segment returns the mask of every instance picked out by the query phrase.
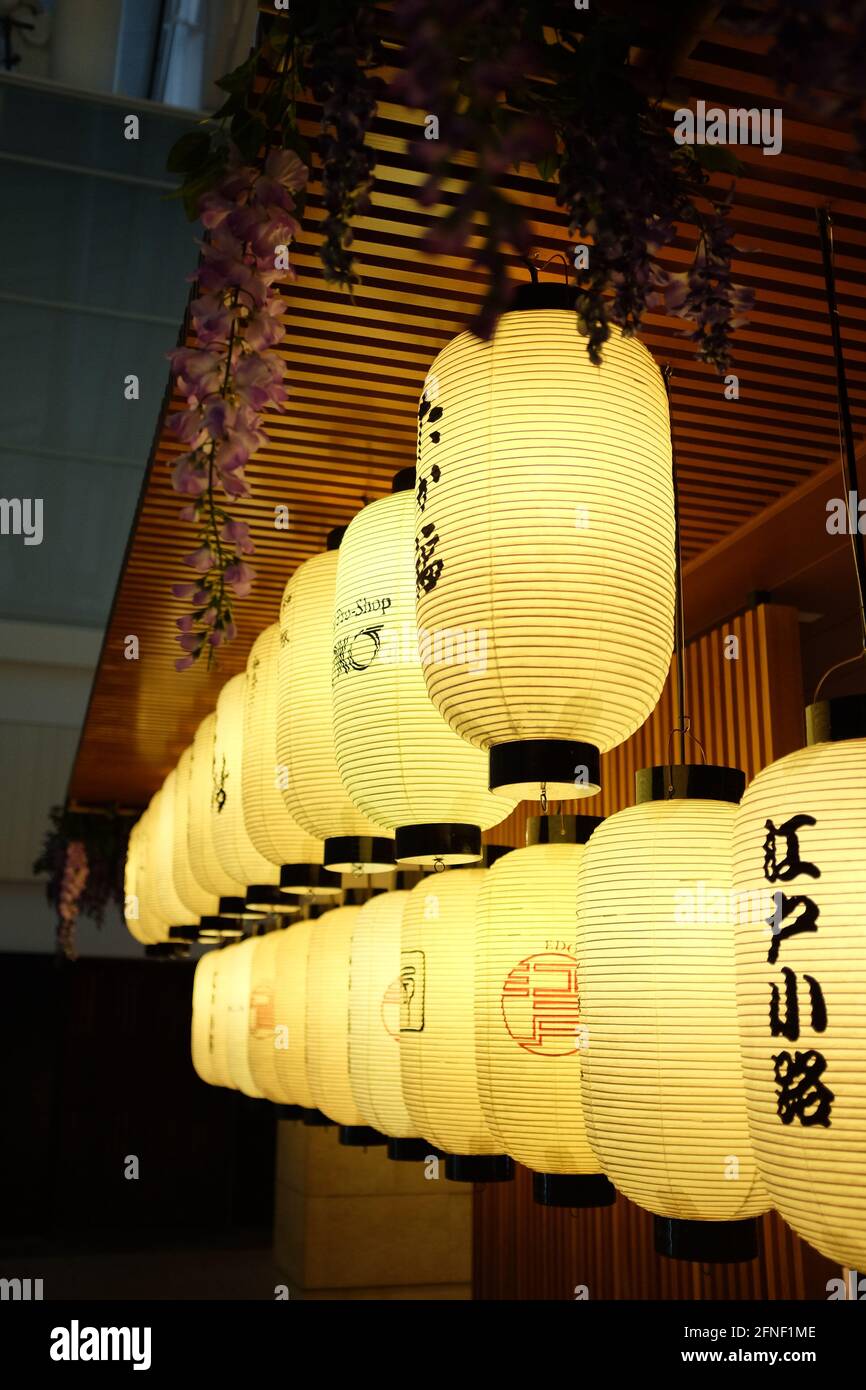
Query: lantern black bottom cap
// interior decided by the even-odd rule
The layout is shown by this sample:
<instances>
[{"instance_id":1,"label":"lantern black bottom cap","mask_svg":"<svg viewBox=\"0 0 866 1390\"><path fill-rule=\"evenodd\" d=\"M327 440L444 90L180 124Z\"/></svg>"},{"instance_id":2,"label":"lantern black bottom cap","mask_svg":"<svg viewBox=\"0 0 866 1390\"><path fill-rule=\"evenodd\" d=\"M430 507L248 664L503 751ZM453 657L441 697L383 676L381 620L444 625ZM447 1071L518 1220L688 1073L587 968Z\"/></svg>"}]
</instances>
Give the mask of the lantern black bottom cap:
<instances>
[{"instance_id":1,"label":"lantern black bottom cap","mask_svg":"<svg viewBox=\"0 0 866 1390\"><path fill-rule=\"evenodd\" d=\"M506 1155L461 1155L445 1154L445 1176L447 1180L461 1182L474 1182L481 1183L511 1181L514 1177L514 1164L512 1159Z\"/></svg>"},{"instance_id":2,"label":"lantern black bottom cap","mask_svg":"<svg viewBox=\"0 0 866 1390\"><path fill-rule=\"evenodd\" d=\"M339 1141L341 1145L352 1147L361 1147L382 1146L387 1143L387 1137L373 1127L361 1125L340 1125L339 1130Z\"/></svg>"},{"instance_id":3,"label":"lantern black bottom cap","mask_svg":"<svg viewBox=\"0 0 866 1390\"><path fill-rule=\"evenodd\" d=\"M452 864L477 862L482 858L481 831L479 827L467 824L445 823L425 823L398 828L395 833L395 858L398 863L432 865L439 863Z\"/></svg>"},{"instance_id":4,"label":"lantern black bottom cap","mask_svg":"<svg viewBox=\"0 0 866 1390\"><path fill-rule=\"evenodd\" d=\"M295 893L301 892L318 893L338 893L342 886L339 874L332 872L321 865L305 863L282 864L280 871L280 888L284 891Z\"/></svg>"},{"instance_id":5,"label":"lantern black bottom cap","mask_svg":"<svg viewBox=\"0 0 866 1390\"><path fill-rule=\"evenodd\" d=\"M574 799L597 795L601 786L599 749L591 744L567 740L531 739L492 745L489 751L489 790L504 794L537 797L539 788L544 785L549 799Z\"/></svg>"},{"instance_id":6,"label":"lantern black bottom cap","mask_svg":"<svg viewBox=\"0 0 866 1390\"><path fill-rule=\"evenodd\" d=\"M422 1138L387 1138L387 1156L390 1160L408 1162L423 1161L435 1153L434 1149Z\"/></svg>"},{"instance_id":7,"label":"lantern black bottom cap","mask_svg":"<svg viewBox=\"0 0 866 1390\"><path fill-rule=\"evenodd\" d=\"M656 1253L669 1258L704 1263L729 1263L750 1261L758 1255L758 1223L756 1219L720 1221L685 1220L654 1216L654 1244Z\"/></svg>"},{"instance_id":8,"label":"lantern black bottom cap","mask_svg":"<svg viewBox=\"0 0 866 1390\"><path fill-rule=\"evenodd\" d=\"M274 1107L277 1120L302 1120L306 1113L304 1107L296 1104L289 1104L275 1103Z\"/></svg>"},{"instance_id":9,"label":"lantern black bottom cap","mask_svg":"<svg viewBox=\"0 0 866 1390\"><path fill-rule=\"evenodd\" d=\"M543 1206L575 1208L599 1208L613 1205L616 1200L616 1189L603 1174L555 1174L533 1173L533 1198L536 1203Z\"/></svg>"},{"instance_id":10,"label":"lantern black bottom cap","mask_svg":"<svg viewBox=\"0 0 866 1390\"><path fill-rule=\"evenodd\" d=\"M335 1122L318 1109L305 1109L303 1116L303 1124L308 1126L323 1127L334 1127Z\"/></svg>"},{"instance_id":11,"label":"lantern black bottom cap","mask_svg":"<svg viewBox=\"0 0 866 1390\"><path fill-rule=\"evenodd\" d=\"M326 868L334 872L356 873L372 873L387 872L394 868L395 852L394 840L384 837L354 836L337 836L324 839L324 860Z\"/></svg>"}]
</instances>

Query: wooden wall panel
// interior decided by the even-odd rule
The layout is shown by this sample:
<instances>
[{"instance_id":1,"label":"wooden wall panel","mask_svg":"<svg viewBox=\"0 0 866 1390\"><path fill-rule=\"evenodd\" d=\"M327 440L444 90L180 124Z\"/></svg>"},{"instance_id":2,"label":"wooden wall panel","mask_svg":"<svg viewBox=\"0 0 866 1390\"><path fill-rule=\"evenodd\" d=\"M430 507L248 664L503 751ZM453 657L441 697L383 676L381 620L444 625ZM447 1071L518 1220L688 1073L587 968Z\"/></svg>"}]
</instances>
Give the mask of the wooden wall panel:
<instances>
[{"instance_id":1,"label":"wooden wall panel","mask_svg":"<svg viewBox=\"0 0 866 1390\"><path fill-rule=\"evenodd\" d=\"M614 1208L585 1212L541 1208L533 1203L530 1172L518 1168L516 1182L475 1187L473 1297L481 1299L574 1299L576 1286L586 1286L591 1299L787 1299L826 1298L826 1282L840 1270L802 1241L773 1212L761 1219L761 1256L749 1264L710 1266L665 1259L654 1254L652 1216L620 1195ZM803 700L797 612L792 608L764 604L733 618L689 643L687 659L687 708L695 735L704 747L707 762L740 766L750 780L762 767L804 743ZM634 773L640 768L668 761L670 734L674 724L674 690L670 676L654 713L631 739L602 758L602 792L596 798L564 804L561 809L608 815L634 802ZM487 834L487 840L516 845L524 843L527 816L539 808L524 802L503 825ZM690 740L686 761L701 761L698 746Z\"/></svg>"}]
</instances>

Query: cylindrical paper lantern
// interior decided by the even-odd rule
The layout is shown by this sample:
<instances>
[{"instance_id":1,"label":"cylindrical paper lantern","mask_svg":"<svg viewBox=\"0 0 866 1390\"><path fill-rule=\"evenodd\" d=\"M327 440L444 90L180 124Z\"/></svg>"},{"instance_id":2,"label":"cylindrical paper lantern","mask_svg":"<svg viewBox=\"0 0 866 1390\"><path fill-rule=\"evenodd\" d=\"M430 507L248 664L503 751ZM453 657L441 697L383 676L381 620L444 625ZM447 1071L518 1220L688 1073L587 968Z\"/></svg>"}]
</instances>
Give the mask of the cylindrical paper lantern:
<instances>
[{"instance_id":1,"label":"cylindrical paper lantern","mask_svg":"<svg viewBox=\"0 0 866 1390\"><path fill-rule=\"evenodd\" d=\"M496 825L513 810L514 802L487 791L487 755L453 733L429 699L421 669L415 609L413 469L397 475L394 493L367 506L350 522L340 547L336 586L333 667L334 732L337 762L344 783L355 804L378 823L395 833L397 861L427 866L472 863L481 857L481 831ZM442 648L442 633L428 635L430 650ZM467 657L462 648L449 653L455 660ZM486 658L477 653L479 667Z\"/></svg>"},{"instance_id":2,"label":"cylindrical paper lantern","mask_svg":"<svg viewBox=\"0 0 866 1390\"><path fill-rule=\"evenodd\" d=\"M253 956L257 938L249 938L225 948L227 975L226 989L224 998L225 1020L225 1048L226 1068L232 1086L249 1096L261 1098L263 1093L256 1084L250 1069L248 1040L250 1020L250 1003Z\"/></svg>"},{"instance_id":3,"label":"cylindrical paper lantern","mask_svg":"<svg viewBox=\"0 0 866 1390\"><path fill-rule=\"evenodd\" d=\"M214 784L214 743L216 716L215 712L207 716L198 727L192 747L192 761L189 782L188 819L188 839L192 872L202 888L220 899L231 899L234 905L243 902L246 885L230 875L219 859L215 846L213 816L211 810L217 790Z\"/></svg>"},{"instance_id":4,"label":"cylindrical paper lantern","mask_svg":"<svg viewBox=\"0 0 866 1390\"><path fill-rule=\"evenodd\" d=\"M354 1100L349 1072L349 978L352 932L361 908L356 906L344 906L327 911L312 924L307 957L306 1052L307 1079L315 1107L333 1121L348 1128L363 1127L366 1123Z\"/></svg>"},{"instance_id":5,"label":"cylindrical paper lantern","mask_svg":"<svg viewBox=\"0 0 866 1390\"><path fill-rule=\"evenodd\" d=\"M144 814L138 822L139 833L136 848L136 875L140 938L147 946L168 942L169 921L162 913L157 890L159 878L165 871L165 865L160 863L157 848L157 824L162 795L161 787L153 796Z\"/></svg>"},{"instance_id":6,"label":"cylindrical paper lantern","mask_svg":"<svg viewBox=\"0 0 866 1390\"><path fill-rule=\"evenodd\" d=\"M536 799L543 784L549 797L593 795L599 788L599 753L621 743L643 723L658 701L671 658L675 591L674 512L668 408L661 373L644 345L613 328L599 367L591 365L571 307L551 307L569 293L548 285L523 288L488 342L464 331L438 354L428 375L419 411L416 552L419 630L459 637L473 658L455 661L430 653L424 667L430 697L453 728L472 743L490 750L490 786L508 794ZM487 654L481 670L475 655L483 642Z\"/></svg>"},{"instance_id":7,"label":"cylindrical paper lantern","mask_svg":"<svg viewBox=\"0 0 866 1390\"><path fill-rule=\"evenodd\" d=\"M144 862L145 846L143 822L147 813L145 812L133 826L128 839L124 873L124 919L128 930L133 937L142 944L148 944L147 924L142 920L141 905L141 896L144 885Z\"/></svg>"},{"instance_id":8,"label":"cylindrical paper lantern","mask_svg":"<svg viewBox=\"0 0 866 1390\"><path fill-rule=\"evenodd\" d=\"M361 907L355 920L351 944L349 1003L349 1068L352 1093L363 1122L394 1140L420 1138L403 1100L400 1064L400 979L401 923L408 892L397 890L376 894Z\"/></svg>"},{"instance_id":9,"label":"cylindrical paper lantern","mask_svg":"<svg viewBox=\"0 0 866 1390\"><path fill-rule=\"evenodd\" d=\"M657 1215L656 1236L658 1252L691 1259L720 1260L752 1258L756 1250L753 1218L769 1207L749 1136L737 1023L734 972L733 829L744 777L734 769L683 766L647 769L637 775L638 804L606 819L588 843L579 874L577 943L586 1044L581 1054L582 1091L588 1138L606 1175L629 1198Z\"/></svg>"},{"instance_id":10,"label":"cylindrical paper lantern","mask_svg":"<svg viewBox=\"0 0 866 1390\"><path fill-rule=\"evenodd\" d=\"M456 1180L485 1181L512 1178L514 1169L488 1125L481 1106L475 1051L474 994L474 941L477 900L487 871L481 867L448 870L420 882L410 892L403 916L401 931L401 965L400 1064L404 1102L416 1131L446 1153L446 1176Z\"/></svg>"},{"instance_id":11,"label":"cylindrical paper lantern","mask_svg":"<svg viewBox=\"0 0 866 1390\"><path fill-rule=\"evenodd\" d=\"M161 917L168 927L193 926L198 923L198 915L187 907L177 891L174 868L175 858L175 833L176 769L172 769L166 778L160 791L152 831L152 848L157 869L154 883L157 907Z\"/></svg>"},{"instance_id":12,"label":"cylindrical paper lantern","mask_svg":"<svg viewBox=\"0 0 866 1390\"><path fill-rule=\"evenodd\" d=\"M866 1143L866 830L866 697L853 696L819 703L807 709L808 745L762 770L751 783L737 815L734 850L734 881L744 907L737 931L737 989L749 1121L760 1171L776 1208L797 1233L834 1261L853 1269L866 1270L866 1195L862 1174Z\"/></svg>"},{"instance_id":13,"label":"cylindrical paper lantern","mask_svg":"<svg viewBox=\"0 0 866 1390\"><path fill-rule=\"evenodd\" d=\"M193 1067L200 1079L210 1085L224 1085L225 1081L219 1068L215 1051L216 1040L214 1023L217 1004L217 972L220 966L221 951L209 950L197 962L194 976L192 1000L191 1049Z\"/></svg>"},{"instance_id":14,"label":"cylindrical paper lantern","mask_svg":"<svg viewBox=\"0 0 866 1390\"><path fill-rule=\"evenodd\" d=\"M275 934L277 938L275 969L275 1019L285 1030L285 1046L275 1049L275 1064L277 1083L283 1102L298 1105L308 1110L316 1109L307 1078L306 1046L307 958L310 938L314 921L302 920Z\"/></svg>"},{"instance_id":15,"label":"cylindrical paper lantern","mask_svg":"<svg viewBox=\"0 0 866 1390\"><path fill-rule=\"evenodd\" d=\"M600 820L586 816L531 817L528 830L534 842L498 860L486 875L479 895L475 943L475 1001L476 1053L480 1099L485 1119L501 1150L533 1171L535 1199L547 1205L583 1206L610 1205L616 1193L601 1171L587 1138L580 1093L581 1056L585 1038L582 1022L575 914L578 873L586 842Z\"/></svg>"},{"instance_id":16,"label":"cylindrical paper lantern","mask_svg":"<svg viewBox=\"0 0 866 1390\"><path fill-rule=\"evenodd\" d=\"M338 550L332 549L301 564L287 585L281 605L278 680L277 762L288 771L283 795L290 814L309 834L324 841L324 865L336 872L383 872L394 865L394 842L354 806L340 778L335 756L332 707L333 625Z\"/></svg>"},{"instance_id":17,"label":"cylindrical paper lantern","mask_svg":"<svg viewBox=\"0 0 866 1390\"><path fill-rule=\"evenodd\" d=\"M214 795L211 804L214 844L217 855L230 876L247 887L254 884L269 887L279 887L279 868L260 854L251 841L244 823L242 791L242 770L245 673L240 673L228 681L220 693L216 709L213 773Z\"/></svg>"},{"instance_id":18,"label":"cylindrical paper lantern","mask_svg":"<svg viewBox=\"0 0 866 1390\"><path fill-rule=\"evenodd\" d=\"M248 1054L249 1070L254 1083L262 1095L276 1103L283 1103L285 1097L277 1075L276 1058L277 1049L283 1047L287 1039L285 1024L278 1021L276 1010L276 975L278 951L282 930L271 930L253 939L252 965L251 970L248 1039Z\"/></svg>"},{"instance_id":19,"label":"cylindrical paper lantern","mask_svg":"<svg viewBox=\"0 0 866 1390\"><path fill-rule=\"evenodd\" d=\"M281 887L293 893L333 896L340 892L340 877L322 868L323 842L309 835L289 814L283 794L287 784L288 768L279 764L276 754L278 690L279 623L274 623L260 634L251 650L247 665L243 712L242 802L245 828L256 850L269 862L279 867Z\"/></svg>"},{"instance_id":20,"label":"cylindrical paper lantern","mask_svg":"<svg viewBox=\"0 0 866 1390\"><path fill-rule=\"evenodd\" d=\"M191 745L182 754L177 765L174 784L174 818L172 859L174 883L180 899L195 920L216 916L219 911L219 896L204 889L194 875L190 858L189 833L189 805L193 750Z\"/></svg>"}]
</instances>

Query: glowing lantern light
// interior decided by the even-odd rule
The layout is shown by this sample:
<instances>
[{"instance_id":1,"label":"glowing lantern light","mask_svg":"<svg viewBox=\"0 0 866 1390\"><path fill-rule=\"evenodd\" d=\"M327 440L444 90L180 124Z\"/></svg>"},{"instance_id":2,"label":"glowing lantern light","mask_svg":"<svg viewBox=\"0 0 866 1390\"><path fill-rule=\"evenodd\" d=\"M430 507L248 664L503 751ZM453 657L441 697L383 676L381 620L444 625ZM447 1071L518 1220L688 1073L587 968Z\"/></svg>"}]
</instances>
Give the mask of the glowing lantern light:
<instances>
[{"instance_id":1,"label":"glowing lantern light","mask_svg":"<svg viewBox=\"0 0 866 1390\"><path fill-rule=\"evenodd\" d=\"M490 752L490 786L512 796L537 798L542 784L551 798L593 795L599 788L599 753L620 744L643 723L658 701L671 658L675 588L674 516L668 407L662 378L646 347L613 328L599 368L589 363L584 340L575 332L574 293L546 285L521 287L513 309L502 316L490 342L464 331L441 351L430 368L419 412L416 542L419 629L486 635L486 668L434 657L424 665L430 697L454 730Z\"/></svg>"},{"instance_id":2,"label":"glowing lantern light","mask_svg":"<svg viewBox=\"0 0 866 1390\"><path fill-rule=\"evenodd\" d=\"M367 1126L354 1100L349 1071L349 980L352 932L361 909L357 906L344 906L326 911L314 922L309 941L307 963L306 1046L307 1078L315 1107L341 1127L341 1142L360 1144L384 1141Z\"/></svg>"},{"instance_id":3,"label":"glowing lantern light","mask_svg":"<svg viewBox=\"0 0 866 1390\"><path fill-rule=\"evenodd\" d=\"M194 876L202 888L220 899L222 908L229 899L233 909L243 904L246 885L231 876L223 866L216 850L212 809L215 794L214 781L214 739L217 714L211 713L200 724L193 741L188 802L188 838L191 868Z\"/></svg>"},{"instance_id":4,"label":"glowing lantern light","mask_svg":"<svg viewBox=\"0 0 866 1390\"><path fill-rule=\"evenodd\" d=\"M142 944L148 944L148 923L143 919L141 906L145 885L146 824L146 811L133 826L128 839L124 873L124 919L128 930L133 937Z\"/></svg>"},{"instance_id":5,"label":"glowing lantern light","mask_svg":"<svg viewBox=\"0 0 866 1390\"><path fill-rule=\"evenodd\" d=\"M255 1085L263 1096L275 1103L282 1103L286 1099L277 1074L276 1059L277 1049L284 1043L283 1027L277 1022L276 1001L276 970L281 931L272 930L254 938L253 943L248 1023L248 1056L249 1070Z\"/></svg>"},{"instance_id":6,"label":"glowing lantern light","mask_svg":"<svg viewBox=\"0 0 866 1390\"><path fill-rule=\"evenodd\" d=\"M275 1020L284 1029L285 1046L276 1048L274 1060L278 1088L284 1103L295 1104L310 1112L315 1111L315 1103L307 1079L306 1046L307 958L313 920L302 920L275 934L277 938L275 966Z\"/></svg>"},{"instance_id":7,"label":"glowing lantern light","mask_svg":"<svg viewBox=\"0 0 866 1390\"><path fill-rule=\"evenodd\" d=\"M403 1098L400 1065L400 974L401 924L408 893L398 889L374 895L360 909L354 923L351 946L349 1001L349 1067L352 1095L365 1124L388 1137L388 1157L399 1159L424 1158L431 1148L415 1129Z\"/></svg>"},{"instance_id":8,"label":"glowing lantern light","mask_svg":"<svg viewBox=\"0 0 866 1390\"><path fill-rule=\"evenodd\" d=\"M866 1197L861 1174L866 1144L866 1011L866 875L862 857L866 820L866 696L850 696L814 704L807 709L807 746L763 769L751 783L737 815L734 843L734 876L737 889L750 909L737 931L737 990L749 1121L759 1167L775 1207L796 1232L827 1257L851 1269L866 1270Z\"/></svg>"},{"instance_id":9,"label":"glowing lantern light","mask_svg":"<svg viewBox=\"0 0 866 1390\"><path fill-rule=\"evenodd\" d=\"M151 846L155 868L154 883L155 895L158 912L165 925L165 940L173 927L197 925L198 915L187 907L178 893L174 873L175 847L175 809L177 772L174 768L166 778L154 804Z\"/></svg>"},{"instance_id":10,"label":"glowing lantern light","mask_svg":"<svg viewBox=\"0 0 866 1390\"><path fill-rule=\"evenodd\" d=\"M226 1070L232 1086L249 1096L260 1098L263 1094L256 1084L250 1069L248 1043L253 955L256 945L256 938L249 938L224 948L227 977L223 1006L225 1013L224 1029Z\"/></svg>"},{"instance_id":11,"label":"glowing lantern light","mask_svg":"<svg viewBox=\"0 0 866 1390\"><path fill-rule=\"evenodd\" d=\"M243 706L242 804L245 828L254 847L264 859L279 867L281 887L292 893L332 896L340 892L340 878L322 867L323 843L303 830L289 814L283 792L287 784L288 768L279 766L276 754L276 740L278 700L278 659L280 639L280 625L276 622L262 632L252 647L248 661Z\"/></svg>"},{"instance_id":12,"label":"glowing lantern light","mask_svg":"<svg viewBox=\"0 0 866 1390\"><path fill-rule=\"evenodd\" d=\"M174 788L174 822L172 852L172 870L177 893L194 920L216 916L219 911L219 899L217 895L204 889L194 875L190 857L189 834L189 801L193 751L191 745L182 754L176 769Z\"/></svg>"},{"instance_id":13,"label":"glowing lantern light","mask_svg":"<svg viewBox=\"0 0 866 1390\"><path fill-rule=\"evenodd\" d=\"M513 1178L513 1165L486 1122L481 1104L475 1054L474 989L474 934L477 900L487 871L481 867L449 870L416 884L408 896L401 928L401 968L400 1067L405 1104L416 1131L446 1154L446 1177L462 1181L495 1181Z\"/></svg>"},{"instance_id":14,"label":"glowing lantern light","mask_svg":"<svg viewBox=\"0 0 866 1390\"><path fill-rule=\"evenodd\" d=\"M586 1206L611 1205L616 1192L602 1173L587 1138L580 1093L581 1056L586 1041L580 1005L580 970L575 937L575 906L578 874L586 842L600 820L585 816L530 817L527 846L497 861L485 877L478 900L475 943L476 1052L480 1098L484 1117L501 1150L533 1171L534 1196L545 1205Z\"/></svg>"},{"instance_id":15,"label":"glowing lantern light","mask_svg":"<svg viewBox=\"0 0 866 1390\"><path fill-rule=\"evenodd\" d=\"M220 1069L215 1051L215 1017L217 1001L217 975L221 962L221 952L212 950L205 953L197 962L194 976L192 1000L191 1055L194 1069L202 1081L209 1085L226 1085L224 1075Z\"/></svg>"},{"instance_id":16,"label":"glowing lantern light","mask_svg":"<svg viewBox=\"0 0 866 1390\"><path fill-rule=\"evenodd\" d=\"M736 1014L734 970L733 827L744 778L736 769L701 766L651 768L637 774L637 804L606 819L589 840L579 874L578 931L582 1010L588 1040L581 1056L583 1102L588 1137L605 1173L626 1196L656 1215L656 1247L659 1253L695 1260L741 1260L755 1257L757 1216L769 1208L749 1137Z\"/></svg>"},{"instance_id":17,"label":"glowing lantern light","mask_svg":"<svg viewBox=\"0 0 866 1390\"><path fill-rule=\"evenodd\" d=\"M214 744L213 779L214 793L211 804L214 845L217 855L231 877L246 886L256 885L277 890L269 910L279 911L279 869L260 854L249 837L244 822L242 791L243 727L245 674L241 673L229 680L223 688L217 702ZM285 899L285 910L294 911L295 906L291 899Z\"/></svg>"},{"instance_id":18,"label":"glowing lantern light","mask_svg":"<svg viewBox=\"0 0 866 1390\"><path fill-rule=\"evenodd\" d=\"M353 805L341 781L335 757L332 708L333 622L338 552L333 548L301 564L287 585L281 605L277 742L277 762L287 770L287 784L283 792L289 813L310 835L324 840L324 864L335 872L385 872L394 865L394 844Z\"/></svg>"},{"instance_id":19,"label":"glowing lantern light","mask_svg":"<svg viewBox=\"0 0 866 1390\"><path fill-rule=\"evenodd\" d=\"M429 699L421 669L415 613L413 468L396 476L394 493L365 507L349 524L339 551L335 602L333 670L334 733L337 763L345 786L356 805L378 823L396 832L396 860L427 866L471 863L481 858L481 831L497 824L513 810L514 802L488 792L486 755L451 731ZM485 655L479 650L475 658L480 667ZM452 655L463 660L466 651L456 650Z\"/></svg>"}]
</instances>

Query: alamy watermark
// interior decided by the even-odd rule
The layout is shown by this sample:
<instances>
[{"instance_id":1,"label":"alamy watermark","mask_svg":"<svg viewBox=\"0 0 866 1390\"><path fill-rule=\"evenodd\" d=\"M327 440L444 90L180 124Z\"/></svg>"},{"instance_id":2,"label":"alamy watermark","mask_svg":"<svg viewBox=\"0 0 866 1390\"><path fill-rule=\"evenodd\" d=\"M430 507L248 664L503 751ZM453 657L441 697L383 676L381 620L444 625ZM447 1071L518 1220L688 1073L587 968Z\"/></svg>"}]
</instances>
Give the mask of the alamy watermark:
<instances>
[{"instance_id":1,"label":"alamy watermark","mask_svg":"<svg viewBox=\"0 0 866 1390\"><path fill-rule=\"evenodd\" d=\"M23 535L25 545L41 545L43 538L43 499L19 498L0 498L0 535Z\"/></svg>"},{"instance_id":2,"label":"alamy watermark","mask_svg":"<svg viewBox=\"0 0 866 1390\"><path fill-rule=\"evenodd\" d=\"M690 108L679 108L674 115L674 140L681 145L752 145L761 147L763 155L777 156L782 150L782 126L783 114L781 108L733 108L707 107L706 101L698 100L694 113Z\"/></svg>"}]
</instances>

